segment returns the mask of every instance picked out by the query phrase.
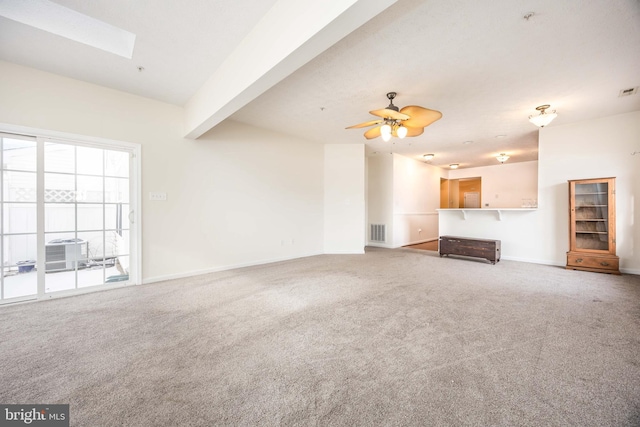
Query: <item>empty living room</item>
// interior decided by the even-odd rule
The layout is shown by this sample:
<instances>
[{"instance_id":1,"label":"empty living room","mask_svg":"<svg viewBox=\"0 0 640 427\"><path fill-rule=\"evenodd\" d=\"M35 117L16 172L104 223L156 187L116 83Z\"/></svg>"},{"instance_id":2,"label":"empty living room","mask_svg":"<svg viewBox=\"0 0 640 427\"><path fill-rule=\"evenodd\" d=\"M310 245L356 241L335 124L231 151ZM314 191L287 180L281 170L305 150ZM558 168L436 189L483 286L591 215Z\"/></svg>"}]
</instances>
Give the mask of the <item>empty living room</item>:
<instances>
[{"instance_id":1,"label":"empty living room","mask_svg":"<svg viewBox=\"0 0 640 427\"><path fill-rule=\"evenodd\" d=\"M494 2L405 0L249 0L197 2L155 1L0 0L0 262L0 426L640 426L640 113L640 3L634 0L600 2L499 0Z\"/></svg>"}]
</instances>

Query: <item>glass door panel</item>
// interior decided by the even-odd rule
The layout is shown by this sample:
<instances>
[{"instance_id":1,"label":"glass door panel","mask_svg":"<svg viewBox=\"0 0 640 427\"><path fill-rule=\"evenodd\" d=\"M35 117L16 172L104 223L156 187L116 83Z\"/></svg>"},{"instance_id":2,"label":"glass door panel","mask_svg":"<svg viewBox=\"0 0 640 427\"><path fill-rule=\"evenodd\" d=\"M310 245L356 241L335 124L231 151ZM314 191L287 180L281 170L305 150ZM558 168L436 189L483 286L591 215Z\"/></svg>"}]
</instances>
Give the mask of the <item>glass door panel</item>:
<instances>
[{"instance_id":1,"label":"glass door panel","mask_svg":"<svg viewBox=\"0 0 640 427\"><path fill-rule=\"evenodd\" d=\"M96 231L78 232L78 238L85 246L85 251L83 261L78 271L78 288L99 285L105 283L105 276L104 231L98 230Z\"/></svg>"},{"instance_id":2,"label":"glass door panel","mask_svg":"<svg viewBox=\"0 0 640 427\"><path fill-rule=\"evenodd\" d=\"M76 222L75 205L71 203L46 203L44 210L45 221L44 228L44 232L70 232L74 229Z\"/></svg>"},{"instance_id":3,"label":"glass door panel","mask_svg":"<svg viewBox=\"0 0 640 427\"><path fill-rule=\"evenodd\" d=\"M86 246L76 240L76 235L74 231L62 233L45 233L45 293L67 290L72 290L76 288L76 270L79 263L86 262Z\"/></svg>"},{"instance_id":4,"label":"glass door panel","mask_svg":"<svg viewBox=\"0 0 640 427\"><path fill-rule=\"evenodd\" d=\"M129 153L90 147L62 147L56 143L48 143L44 161L50 172L45 174L45 188L48 196L45 200L45 210L50 230L63 231L63 235L47 235L46 241L50 251L56 250L61 258L64 251L64 265L59 259L51 260L46 279L46 292L54 292L59 290L84 288L119 281L129 281L128 258L130 254L128 233L125 240L123 233L129 229L128 213L129 201ZM64 224L71 227L65 229L60 225L63 220L55 217L66 217ZM127 256L127 262L118 261L119 256ZM46 160L48 155L52 156L51 161Z\"/></svg>"},{"instance_id":5,"label":"glass door panel","mask_svg":"<svg viewBox=\"0 0 640 427\"><path fill-rule=\"evenodd\" d=\"M576 183L575 188L575 219L576 249L600 250L607 251L609 246L609 230L608 219L609 215L608 198L608 183L594 183L580 184Z\"/></svg>"},{"instance_id":6,"label":"glass door panel","mask_svg":"<svg viewBox=\"0 0 640 427\"><path fill-rule=\"evenodd\" d=\"M0 259L2 270L0 277L0 301L22 298L37 295L37 276L36 271L37 253L37 142L32 139L10 138L0 135L0 164L2 168L0 191L0 223L2 227L0 233Z\"/></svg>"},{"instance_id":7,"label":"glass door panel","mask_svg":"<svg viewBox=\"0 0 640 427\"><path fill-rule=\"evenodd\" d=\"M61 144L49 142L46 142L44 146L44 151L45 157L44 168L45 172L75 173L75 146L68 144Z\"/></svg>"},{"instance_id":8,"label":"glass door panel","mask_svg":"<svg viewBox=\"0 0 640 427\"><path fill-rule=\"evenodd\" d=\"M35 234L25 234L21 235L5 235L2 242L4 255L3 266L3 299L8 299L33 295L37 295L37 278L35 267L37 260L37 240Z\"/></svg>"},{"instance_id":9,"label":"glass door panel","mask_svg":"<svg viewBox=\"0 0 640 427\"><path fill-rule=\"evenodd\" d=\"M77 173L84 175L94 175L102 177L104 170L104 150L94 148L78 146L76 147L77 163Z\"/></svg>"}]
</instances>

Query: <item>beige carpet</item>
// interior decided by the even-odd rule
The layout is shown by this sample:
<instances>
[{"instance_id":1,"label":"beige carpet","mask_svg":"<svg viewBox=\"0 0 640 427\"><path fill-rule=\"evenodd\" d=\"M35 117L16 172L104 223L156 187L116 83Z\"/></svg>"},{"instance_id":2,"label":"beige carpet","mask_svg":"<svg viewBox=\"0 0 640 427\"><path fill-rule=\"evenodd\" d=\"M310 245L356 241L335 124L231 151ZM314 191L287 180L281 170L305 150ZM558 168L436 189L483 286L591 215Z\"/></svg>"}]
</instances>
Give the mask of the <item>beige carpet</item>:
<instances>
[{"instance_id":1,"label":"beige carpet","mask_svg":"<svg viewBox=\"0 0 640 427\"><path fill-rule=\"evenodd\" d=\"M437 253L407 249L368 249L365 255L327 255L38 303L0 307L0 403L70 403L72 426L386 426L640 426L640 276L613 276L503 260L497 266L480 261L438 257Z\"/></svg>"}]
</instances>

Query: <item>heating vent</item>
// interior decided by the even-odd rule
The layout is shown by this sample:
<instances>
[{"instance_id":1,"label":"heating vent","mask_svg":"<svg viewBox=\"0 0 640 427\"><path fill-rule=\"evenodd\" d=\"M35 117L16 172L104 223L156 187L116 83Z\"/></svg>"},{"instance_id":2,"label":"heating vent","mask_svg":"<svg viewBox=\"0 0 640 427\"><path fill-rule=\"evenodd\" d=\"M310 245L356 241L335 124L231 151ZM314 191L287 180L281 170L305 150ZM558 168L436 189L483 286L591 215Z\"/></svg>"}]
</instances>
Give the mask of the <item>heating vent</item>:
<instances>
[{"instance_id":1,"label":"heating vent","mask_svg":"<svg viewBox=\"0 0 640 427\"><path fill-rule=\"evenodd\" d=\"M620 90L619 95L619 97L634 95L637 93L638 89L638 87L633 87L635 88L631 88Z\"/></svg>"},{"instance_id":2,"label":"heating vent","mask_svg":"<svg viewBox=\"0 0 640 427\"><path fill-rule=\"evenodd\" d=\"M384 224L370 224L370 241L375 242L386 242L386 225Z\"/></svg>"}]
</instances>

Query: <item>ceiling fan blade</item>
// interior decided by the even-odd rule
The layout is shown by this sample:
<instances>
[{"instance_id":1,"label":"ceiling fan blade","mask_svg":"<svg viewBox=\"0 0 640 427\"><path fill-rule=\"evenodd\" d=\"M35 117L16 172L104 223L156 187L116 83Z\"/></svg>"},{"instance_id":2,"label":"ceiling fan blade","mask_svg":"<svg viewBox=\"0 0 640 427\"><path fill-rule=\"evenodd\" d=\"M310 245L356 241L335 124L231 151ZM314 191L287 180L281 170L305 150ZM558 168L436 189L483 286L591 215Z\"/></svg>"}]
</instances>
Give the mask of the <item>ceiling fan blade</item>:
<instances>
[{"instance_id":1,"label":"ceiling fan blade","mask_svg":"<svg viewBox=\"0 0 640 427\"><path fill-rule=\"evenodd\" d=\"M395 120L406 120L410 119L410 116L394 110L386 109L378 109L380 110L376 110L370 111L370 114L384 118L387 118Z\"/></svg>"},{"instance_id":2,"label":"ceiling fan blade","mask_svg":"<svg viewBox=\"0 0 640 427\"><path fill-rule=\"evenodd\" d=\"M415 127L417 128L411 127L407 127L407 133L406 137L413 137L418 136L424 133L424 128L420 127Z\"/></svg>"},{"instance_id":3,"label":"ceiling fan blade","mask_svg":"<svg viewBox=\"0 0 640 427\"><path fill-rule=\"evenodd\" d=\"M347 127L346 129L350 129L367 127L373 125L378 124L383 122L384 121L379 119L377 120L373 120L355 125Z\"/></svg>"},{"instance_id":4,"label":"ceiling fan blade","mask_svg":"<svg viewBox=\"0 0 640 427\"><path fill-rule=\"evenodd\" d=\"M403 125L407 127L419 128L423 128L429 125L438 120L442 117L442 113L438 111L428 109L423 107L417 106L406 106L401 109L400 112L409 116L411 118L403 122Z\"/></svg>"},{"instance_id":5,"label":"ceiling fan blade","mask_svg":"<svg viewBox=\"0 0 640 427\"><path fill-rule=\"evenodd\" d=\"M373 139L381 135L381 126L378 126L368 130L364 133L365 138L368 139Z\"/></svg>"}]
</instances>

